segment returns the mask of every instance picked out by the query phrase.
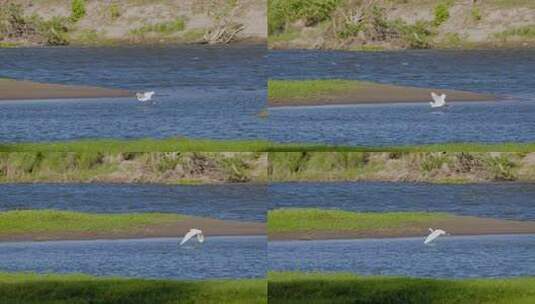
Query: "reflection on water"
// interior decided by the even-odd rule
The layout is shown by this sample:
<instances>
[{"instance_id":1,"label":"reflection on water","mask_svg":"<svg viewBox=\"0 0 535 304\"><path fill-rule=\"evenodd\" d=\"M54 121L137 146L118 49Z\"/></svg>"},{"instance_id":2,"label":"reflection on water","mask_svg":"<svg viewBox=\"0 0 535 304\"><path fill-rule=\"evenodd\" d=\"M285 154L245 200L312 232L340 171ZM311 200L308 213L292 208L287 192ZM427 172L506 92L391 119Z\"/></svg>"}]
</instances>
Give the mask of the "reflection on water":
<instances>
[{"instance_id":1,"label":"reflection on water","mask_svg":"<svg viewBox=\"0 0 535 304\"><path fill-rule=\"evenodd\" d=\"M228 220L257 221L265 221L265 215L267 206L266 185L198 185L194 186L180 185L139 185L117 184L0 184L0 211L19 209L54 209L69 210L81 212L108 213L159 212L177 213L197 216L210 217Z\"/></svg>"},{"instance_id":2,"label":"reflection on water","mask_svg":"<svg viewBox=\"0 0 535 304\"><path fill-rule=\"evenodd\" d=\"M535 272L535 235L503 235L495 236L442 237L427 246L423 244L423 238L347 240L312 241L295 241L269 242L268 250L269 271L292 271L351 272L364 275L387 275L444 278L458 278L532 276Z\"/></svg>"},{"instance_id":3,"label":"reflection on water","mask_svg":"<svg viewBox=\"0 0 535 304\"><path fill-rule=\"evenodd\" d=\"M535 184L508 183L469 184L459 185L410 183L360 182L356 183L334 182L332 183L277 183L269 185L270 199L270 209L287 207L333 208L351 211L372 212L417 211L440 212L449 212L454 214L517 220L535 220Z\"/></svg>"},{"instance_id":4,"label":"reflection on water","mask_svg":"<svg viewBox=\"0 0 535 304\"><path fill-rule=\"evenodd\" d=\"M208 237L202 246L197 246L190 244L179 248L178 243L180 238L142 239L136 240L76 241L0 243L0 271L51 273L82 273L100 276L120 276L146 278L187 279L246 278L260 278L265 276L266 268L266 237Z\"/></svg>"}]
</instances>

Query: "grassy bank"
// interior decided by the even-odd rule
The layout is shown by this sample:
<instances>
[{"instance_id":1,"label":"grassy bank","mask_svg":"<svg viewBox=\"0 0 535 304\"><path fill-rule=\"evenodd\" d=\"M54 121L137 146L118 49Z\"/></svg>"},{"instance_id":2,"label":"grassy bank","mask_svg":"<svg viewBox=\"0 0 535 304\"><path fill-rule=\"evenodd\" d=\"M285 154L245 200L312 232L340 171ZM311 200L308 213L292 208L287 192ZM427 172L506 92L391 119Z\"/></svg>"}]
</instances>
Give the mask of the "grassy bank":
<instances>
[{"instance_id":1,"label":"grassy bank","mask_svg":"<svg viewBox=\"0 0 535 304\"><path fill-rule=\"evenodd\" d=\"M368 277L342 273L338 274L330 273L268 273L268 299L269 303L297 304L301 303L314 304L333 303L374 304L404 304L408 303L415 304L509 304L526 304L535 302L535 278L495 279L459 280L444 280L392 277Z\"/></svg>"},{"instance_id":2,"label":"grassy bank","mask_svg":"<svg viewBox=\"0 0 535 304\"><path fill-rule=\"evenodd\" d=\"M301 152L276 152L287 146L267 145L262 150L275 152L95 152L106 148L98 145L77 152L0 152L0 182L85 182L193 184L212 183L264 182L268 180L275 182L300 181L386 181L409 182L458 183L504 181L518 181L531 182L535 181L535 154L524 152L409 152L392 150L394 152L316 152L313 146L296 146L291 148ZM512 151L521 151L522 145L510 145ZM448 146L438 146L437 151L448 151ZM55 150L43 143L44 151ZM486 151L496 151L495 146L488 146ZM33 151L40 151L35 146Z\"/></svg>"},{"instance_id":3,"label":"grassy bank","mask_svg":"<svg viewBox=\"0 0 535 304\"><path fill-rule=\"evenodd\" d=\"M9 152L18 152L31 151L40 152L44 151L65 152L101 152L105 151L110 152L174 152L178 151L207 152L247 152L264 151L268 150L271 145L268 141L252 140L243 141L235 140L211 140L178 138L170 138L166 139L145 139L129 140L101 139L81 140L57 142L27 143L5 144L0 144L0 151Z\"/></svg>"},{"instance_id":4,"label":"grassy bank","mask_svg":"<svg viewBox=\"0 0 535 304\"><path fill-rule=\"evenodd\" d=\"M0 273L0 303L37 304L84 304L88 303L115 304L151 304L155 303L170 304L187 303L226 304L267 303L267 293L265 280L186 281L158 280L124 279L120 278L100 278L84 275L41 275L29 273Z\"/></svg>"},{"instance_id":5,"label":"grassy bank","mask_svg":"<svg viewBox=\"0 0 535 304\"><path fill-rule=\"evenodd\" d=\"M420 145L392 146L356 146L301 143L284 144L261 140L222 140L175 138L165 139L138 139L132 140L110 139L96 139L49 142L8 143L0 143L0 152L112 152L221 152L279 152L302 151L337 151L384 152L388 151L395 152L535 152L535 143L499 143L493 144L471 143L451 143Z\"/></svg>"},{"instance_id":6,"label":"grassy bank","mask_svg":"<svg viewBox=\"0 0 535 304\"><path fill-rule=\"evenodd\" d=\"M225 153L209 152L154 152L148 153L122 152L10 152L0 154L0 182L96 182L119 183L153 183L186 184L248 182L261 182L266 180L266 169L267 157L266 153L248 152L229 152Z\"/></svg>"},{"instance_id":7,"label":"grassy bank","mask_svg":"<svg viewBox=\"0 0 535 304\"><path fill-rule=\"evenodd\" d=\"M357 91L364 86L372 84L368 82L352 80L332 79L325 79L321 80L268 80L268 99L271 101L286 100L284 101L297 100L306 100L312 98L328 98L333 94L337 94L352 91Z\"/></svg>"},{"instance_id":8,"label":"grassy bank","mask_svg":"<svg viewBox=\"0 0 535 304\"><path fill-rule=\"evenodd\" d=\"M447 94L449 102L464 101L491 101L496 100L496 96L462 91L401 86L354 80L334 79L318 79L316 80L269 80L268 85L268 102L270 106L292 106L315 105L358 104L399 103L412 103L416 102L427 103L431 101L430 93L434 91Z\"/></svg>"},{"instance_id":9,"label":"grassy bank","mask_svg":"<svg viewBox=\"0 0 535 304\"><path fill-rule=\"evenodd\" d=\"M362 181L366 180L379 181L454 183L487 182L498 181L520 181L531 182L535 181L535 167L534 154L521 152L510 153L460 152L279 152L269 154L268 172L270 180L275 182L294 181ZM448 151L451 146L437 146L437 151ZM457 146L458 150L463 152L462 146ZM473 151L467 148L464 151Z\"/></svg>"},{"instance_id":10,"label":"grassy bank","mask_svg":"<svg viewBox=\"0 0 535 304\"><path fill-rule=\"evenodd\" d=\"M237 221L228 221L210 218L188 216L170 213L126 213L116 214L86 213L69 211L38 209L40 210L16 210L0 212L0 241L90 240L99 239L121 239L167 237L179 237L193 227L201 228L206 236L265 235L265 224Z\"/></svg>"},{"instance_id":11,"label":"grassy bank","mask_svg":"<svg viewBox=\"0 0 535 304\"><path fill-rule=\"evenodd\" d=\"M290 208L272 210L268 212L268 233L295 232L312 232L316 231L329 232L341 232L346 231L359 232L377 230L400 229L405 229L425 226L437 221L442 221L448 219L450 215L443 213L409 212L365 213L352 212L339 210L321 209Z\"/></svg>"},{"instance_id":12,"label":"grassy bank","mask_svg":"<svg viewBox=\"0 0 535 304\"><path fill-rule=\"evenodd\" d=\"M317 240L340 239L383 238L410 237L426 237L429 228L440 228L455 236L468 235L517 234L535 234L535 221L516 221L482 217L462 216L447 213L429 212L356 212L331 209L297 208L285 208L268 211L268 240Z\"/></svg>"},{"instance_id":13,"label":"grassy bank","mask_svg":"<svg viewBox=\"0 0 535 304\"><path fill-rule=\"evenodd\" d=\"M10 211L0 212L0 236L14 236L18 234L45 234L68 233L108 233L119 234L128 232L141 231L160 225L175 223L186 219L185 216L176 214L156 213L114 214L99 214L52 210L18 210L16 211Z\"/></svg>"}]
</instances>

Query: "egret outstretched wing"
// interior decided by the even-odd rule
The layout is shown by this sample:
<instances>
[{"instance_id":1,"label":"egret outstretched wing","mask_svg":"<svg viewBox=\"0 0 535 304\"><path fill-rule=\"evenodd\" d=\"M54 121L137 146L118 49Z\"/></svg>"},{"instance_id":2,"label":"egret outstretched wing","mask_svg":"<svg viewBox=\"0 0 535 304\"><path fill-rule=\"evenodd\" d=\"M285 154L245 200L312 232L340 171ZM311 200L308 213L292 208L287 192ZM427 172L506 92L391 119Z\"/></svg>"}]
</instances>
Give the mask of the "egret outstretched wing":
<instances>
[{"instance_id":1,"label":"egret outstretched wing","mask_svg":"<svg viewBox=\"0 0 535 304\"><path fill-rule=\"evenodd\" d=\"M204 236L202 235L202 231L198 229L190 229L190 230L183 238L179 245L182 245L192 238L196 236L198 241L201 243L204 241Z\"/></svg>"},{"instance_id":2,"label":"egret outstretched wing","mask_svg":"<svg viewBox=\"0 0 535 304\"><path fill-rule=\"evenodd\" d=\"M434 230L431 228L429 228L430 233L431 232L426 238L424 241L424 244L428 244L437 238L441 235L445 235L447 233L443 230L439 229Z\"/></svg>"}]
</instances>

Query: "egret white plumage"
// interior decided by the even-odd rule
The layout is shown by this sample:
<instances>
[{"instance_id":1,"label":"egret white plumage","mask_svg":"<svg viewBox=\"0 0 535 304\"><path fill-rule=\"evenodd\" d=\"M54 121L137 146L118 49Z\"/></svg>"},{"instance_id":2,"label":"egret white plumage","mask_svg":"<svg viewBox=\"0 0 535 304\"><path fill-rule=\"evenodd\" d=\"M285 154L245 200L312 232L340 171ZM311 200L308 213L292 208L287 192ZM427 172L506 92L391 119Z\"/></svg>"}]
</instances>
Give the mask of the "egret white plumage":
<instances>
[{"instance_id":1,"label":"egret white plumage","mask_svg":"<svg viewBox=\"0 0 535 304\"><path fill-rule=\"evenodd\" d=\"M432 108L442 107L446 106L446 94L443 94L439 95L434 92L431 92L431 95L433 100L430 104Z\"/></svg>"},{"instance_id":2,"label":"egret white plumage","mask_svg":"<svg viewBox=\"0 0 535 304\"><path fill-rule=\"evenodd\" d=\"M431 228L429 228L430 233L426 238L424 241L424 244L428 244L440 236L443 235L447 234L444 230L438 229L435 230Z\"/></svg>"},{"instance_id":3,"label":"egret white plumage","mask_svg":"<svg viewBox=\"0 0 535 304\"><path fill-rule=\"evenodd\" d=\"M193 228L189 230L189 231L183 238L179 245L181 246L182 245L192 238L195 237L199 243L203 243L204 241L204 236L202 232L202 230Z\"/></svg>"},{"instance_id":4,"label":"egret white plumage","mask_svg":"<svg viewBox=\"0 0 535 304\"><path fill-rule=\"evenodd\" d=\"M140 93L141 92L136 93L136 98L137 96L138 101L144 102L149 101L153 98L151 97L156 93L153 91L148 91L150 92L146 92Z\"/></svg>"}]
</instances>

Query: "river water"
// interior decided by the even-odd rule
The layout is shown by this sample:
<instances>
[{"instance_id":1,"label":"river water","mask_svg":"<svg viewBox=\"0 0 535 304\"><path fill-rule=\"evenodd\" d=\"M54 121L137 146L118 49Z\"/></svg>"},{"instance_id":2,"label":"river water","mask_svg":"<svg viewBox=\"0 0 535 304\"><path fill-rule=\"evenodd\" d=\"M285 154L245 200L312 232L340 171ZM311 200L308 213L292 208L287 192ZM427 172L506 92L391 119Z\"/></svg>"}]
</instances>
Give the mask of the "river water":
<instances>
[{"instance_id":1,"label":"river water","mask_svg":"<svg viewBox=\"0 0 535 304\"><path fill-rule=\"evenodd\" d=\"M466 103L455 103L445 110L431 110L428 104L396 104L314 107L271 108L269 120L271 131L269 139L280 142L311 142L344 145L382 146L456 142L483 142L488 143L511 142L535 142L535 80L532 76L535 72L535 50L508 50L446 51L427 50L421 51L380 52L306 51L274 51L269 53L270 79L308 79L337 78L363 80L383 83L423 87L465 90L500 95L500 102Z\"/></svg>"},{"instance_id":2,"label":"river water","mask_svg":"<svg viewBox=\"0 0 535 304\"><path fill-rule=\"evenodd\" d=\"M385 275L442 278L474 278L481 277L490 278L524 276L533 276L535 272L535 235L492 235L490 236L467 236L443 237L439 238L429 245L424 245L422 238L373 239L351 240L297 241L277 241L269 242L268 249L269 271L340 272L351 272L363 275Z\"/></svg>"},{"instance_id":3,"label":"river water","mask_svg":"<svg viewBox=\"0 0 535 304\"><path fill-rule=\"evenodd\" d=\"M0 271L51 273L82 273L100 276L114 276L148 278L184 279L260 278L265 276L266 268L266 237L208 237L202 245L193 243L178 247L179 239L165 238L126 240L66 241L34 242L6 242L0 243Z\"/></svg>"},{"instance_id":4,"label":"river water","mask_svg":"<svg viewBox=\"0 0 535 304\"><path fill-rule=\"evenodd\" d=\"M196 138L231 139L255 139L266 137L266 123L256 115L265 106L266 84L266 49L261 45L234 46L178 46L156 47L42 48L0 49L0 77L64 84L78 84L122 88L134 91L155 91L154 105L145 105L132 98L108 98L85 100L62 100L0 103L0 142L12 142L70 140L85 138L163 138L181 136Z\"/></svg>"},{"instance_id":5,"label":"river water","mask_svg":"<svg viewBox=\"0 0 535 304\"><path fill-rule=\"evenodd\" d=\"M0 211L20 209L53 209L83 212L103 213L165 212L224 219L222 220L265 221L267 206L266 185L246 184L236 185L232 184L220 185L148 185L126 184L0 184Z\"/></svg>"}]
</instances>

